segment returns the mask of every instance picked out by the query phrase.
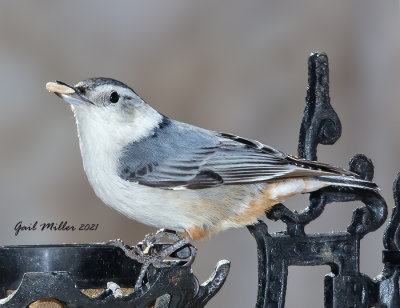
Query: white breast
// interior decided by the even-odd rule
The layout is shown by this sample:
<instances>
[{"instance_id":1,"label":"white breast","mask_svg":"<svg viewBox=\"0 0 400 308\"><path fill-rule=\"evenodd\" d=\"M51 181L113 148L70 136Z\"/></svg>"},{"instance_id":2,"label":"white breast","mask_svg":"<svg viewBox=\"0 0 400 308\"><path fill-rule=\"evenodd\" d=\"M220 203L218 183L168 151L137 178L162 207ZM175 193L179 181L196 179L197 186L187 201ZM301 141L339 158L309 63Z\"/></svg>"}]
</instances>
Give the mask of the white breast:
<instances>
[{"instance_id":1,"label":"white breast","mask_svg":"<svg viewBox=\"0 0 400 308\"><path fill-rule=\"evenodd\" d=\"M237 215L246 208L250 202L258 197L265 184L220 186L213 188L194 190L168 190L146 186L124 180L119 177L117 171L120 151L138 131L142 134L148 133L158 122L152 123L141 123L140 129L131 128L130 132L125 131L130 128L124 127L124 131L118 131L118 123L112 123L112 118L100 126L98 117L104 116L91 112L89 116L85 111L74 110L76 118L81 151L85 171L89 181L98 197L105 203L128 217L149 225L183 231L195 226L202 226L209 229L216 228L225 220Z\"/></svg>"},{"instance_id":2,"label":"white breast","mask_svg":"<svg viewBox=\"0 0 400 308\"><path fill-rule=\"evenodd\" d=\"M89 181L97 196L105 203L125 215L140 222L158 227L164 227L174 229L182 229L182 222L187 221L187 218L180 215L180 211L177 207L176 203L165 202L166 196L171 192L160 189L148 187L127 181L120 178L117 172L119 151L129 142L124 138L117 138L122 134L111 127L117 127L111 123L107 126L101 125L93 112L88 117L85 110L74 110L77 124L81 152L85 171ZM146 130L150 130L149 126Z\"/></svg>"}]
</instances>

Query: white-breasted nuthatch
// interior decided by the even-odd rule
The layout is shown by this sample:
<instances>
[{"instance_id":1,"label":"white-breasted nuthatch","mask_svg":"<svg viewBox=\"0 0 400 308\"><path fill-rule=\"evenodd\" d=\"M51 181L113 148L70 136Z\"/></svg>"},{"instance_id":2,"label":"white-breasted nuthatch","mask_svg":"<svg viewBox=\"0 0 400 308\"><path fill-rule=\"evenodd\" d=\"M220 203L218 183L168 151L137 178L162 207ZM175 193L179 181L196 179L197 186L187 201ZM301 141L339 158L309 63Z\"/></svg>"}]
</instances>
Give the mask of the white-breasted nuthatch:
<instances>
[{"instance_id":1,"label":"white-breasted nuthatch","mask_svg":"<svg viewBox=\"0 0 400 308\"><path fill-rule=\"evenodd\" d=\"M207 130L171 119L161 114L147 104L130 88L121 82L107 78L91 78L72 86L59 82L48 82L46 88L71 104L76 120L84 168L95 193L103 202L127 216L149 225L185 232L193 239L200 239L212 233L232 227L239 227L255 223L257 219L276 204L291 196L314 191L327 186L334 185L375 190L379 189L374 183L360 179L354 173L326 164L301 159L283 153L259 142L224 133Z\"/></svg>"}]
</instances>

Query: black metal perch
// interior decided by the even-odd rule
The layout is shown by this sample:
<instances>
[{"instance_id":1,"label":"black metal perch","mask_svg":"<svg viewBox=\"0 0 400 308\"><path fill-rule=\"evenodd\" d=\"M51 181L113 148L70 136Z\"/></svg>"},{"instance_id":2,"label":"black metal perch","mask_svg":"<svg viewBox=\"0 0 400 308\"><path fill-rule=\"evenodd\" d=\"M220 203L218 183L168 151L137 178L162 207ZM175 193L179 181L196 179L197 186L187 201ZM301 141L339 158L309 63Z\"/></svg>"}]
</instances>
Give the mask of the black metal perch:
<instances>
[{"instance_id":1,"label":"black metal perch","mask_svg":"<svg viewBox=\"0 0 400 308\"><path fill-rule=\"evenodd\" d=\"M393 188L395 204L391 220L384 235L383 272L373 280L359 271L360 241L366 234L375 230L383 224L387 215L386 203L379 193L354 189L329 187L310 194L309 205L301 212L291 211L282 204L277 205L266 215L270 219L283 221L287 227L286 231L270 234L264 221L247 228L257 241L259 283L256 307L284 307L289 265L329 265L332 271L325 276L325 307L400 307L400 174L396 180ZM0 307L25 307L39 299L55 299L65 307L161 307L204 307L223 285L229 272L229 261L220 261L210 279L201 286L190 268L195 256L195 248L188 244L172 252L167 263L161 265L146 263L146 272L142 265L126 256L122 245L114 247L103 244L67 245L0 246L0 298ZM301 158L317 160L317 144L334 144L342 134L340 120L330 104L329 91L329 73L327 56L323 53L312 53L309 59L309 83L304 114L300 130L298 153ZM306 234L305 226L320 216L327 204L347 201L361 201L364 205L354 210L351 223L345 232L314 234ZM359 154L350 159L349 169L365 179L372 180L374 171L373 163L365 155ZM80 289L102 289L102 293L94 297L85 296ZM123 297L114 288L132 288L139 277L135 290ZM153 251L164 251L171 243L159 243L152 246ZM114 282L113 287L107 287L107 282ZM16 290L8 297L7 290Z\"/></svg>"},{"instance_id":2,"label":"black metal perch","mask_svg":"<svg viewBox=\"0 0 400 308\"><path fill-rule=\"evenodd\" d=\"M150 267L147 272L146 284L132 293L122 297L115 297L111 289L106 289L107 282L114 282L122 288L132 288L135 280L140 271L140 264L126 256L121 249L102 244L66 245L4 246L0 248L0 275L1 297L6 297L6 290L16 290L12 295L0 301L0 307L26 307L31 303L41 299L51 298L56 299L65 307L147 307L166 294L170 295L164 300L160 300L155 307L203 307L221 288L229 272L229 261L220 261L211 277L205 284L201 285L191 271L191 267L186 265L184 261L171 261L170 266L159 268ZM99 296L92 298L81 293L80 289L105 289ZM186 246L171 256L180 259L187 259L190 252Z\"/></svg>"}]
</instances>

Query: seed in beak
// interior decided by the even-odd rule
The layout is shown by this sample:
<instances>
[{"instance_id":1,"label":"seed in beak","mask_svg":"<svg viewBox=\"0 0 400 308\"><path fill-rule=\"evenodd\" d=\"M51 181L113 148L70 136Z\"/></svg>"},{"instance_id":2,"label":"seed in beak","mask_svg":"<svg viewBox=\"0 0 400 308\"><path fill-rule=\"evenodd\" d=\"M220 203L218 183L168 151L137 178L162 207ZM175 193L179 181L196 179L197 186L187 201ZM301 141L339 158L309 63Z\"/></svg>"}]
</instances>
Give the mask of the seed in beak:
<instances>
[{"instance_id":1,"label":"seed in beak","mask_svg":"<svg viewBox=\"0 0 400 308\"><path fill-rule=\"evenodd\" d=\"M75 90L67 86L54 82L49 82L47 83L46 84L46 89L50 92L52 92L62 94L74 94L75 92Z\"/></svg>"}]
</instances>

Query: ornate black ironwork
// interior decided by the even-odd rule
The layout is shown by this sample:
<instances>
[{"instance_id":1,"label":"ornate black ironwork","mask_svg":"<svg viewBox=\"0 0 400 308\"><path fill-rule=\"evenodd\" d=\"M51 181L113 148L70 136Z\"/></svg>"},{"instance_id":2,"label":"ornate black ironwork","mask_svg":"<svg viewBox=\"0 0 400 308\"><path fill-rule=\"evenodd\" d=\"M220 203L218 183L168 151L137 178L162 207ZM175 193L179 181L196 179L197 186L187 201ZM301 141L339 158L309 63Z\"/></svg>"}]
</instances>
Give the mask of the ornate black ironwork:
<instances>
[{"instance_id":1,"label":"ornate black ironwork","mask_svg":"<svg viewBox=\"0 0 400 308\"><path fill-rule=\"evenodd\" d=\"M386 307L400 307L400 214L399 210L400 202L400 172L395 179L393 186L393 190L395 205L393 210L391 219L385 231L383 241L384 246L383 255L383 259L384 267L381 275L375 278L377 300L376 304L386 305Z\"/></svg>"},{"instance_id":2,"label":"ornate black ironwork","mask_svg":"<svg viewBox=\"0 0 400 308\"><path fill-rule=\"evenodd\" d=\"M385 265L382 274L373 280L359 271L360 241L364 235L375 230L381 226L387 217L387 207L384 199L376 192L357 189L330 187L311 193L309 206L300 212L291 211L282 204L277 205L266 215L270 219L283 221L287 227L286 231L269 234L266 224L261 221L256 225L247 227L256 240L258 249L259 289L256 307L284 307L288 269L289 265L330 265L331 271L325 278L325 307L400 307L400 270L400 214L398 209L400 198L400 174L394 184L395 206L391 221L385 232L383 259ZM329 92L328 61L325 53L312 53L309 59L309 84L306 100L306 105L300 131L298 153L300 157L313 160L317 159L317 144L334 144L342 134L340 120L330 104ZM352 221L346 232L314 234L305 234L304 227L318 217L330 202L360 201L365 205L354 210ZM365 155L359 154L350 159L349 169L364 179L372 180L374 171L373 163Z\"/></svg>"},{"instance_id":3,"label":"ornate black ironwork","mask_svg":"<svg viewBox=\"0 0 400 308\"><path fill-rule=\"evenodd\" d=\"M229 261L220 261L211 277L201 286L193 274L190 265L178 259L188 259L193 252L191 245L187 245L170 255L178 260L170 260L170 266L158 268L151 266L147 269L144 285L127 295L120 297L115 297L117 293L107 286L107 282L112 282L122 288L133 288L135 279L139 275L141 266L138 262L127 257L121 249L103 244L66 244L62 245L6 246L0 247L0 298L0 307L26 307L31 303L41 299L50 298L58 300L65 307L133 307L144 308L153 303L155 308L174 307L203 307L221 288L229 272ZM82 289L105 289L102 293L94 298L87 296L80 291ZM153 249L160 250L164 249L163 244L155 244ZM6 290L16 290L11 296L6 297Z\"/></svg>"}]
</instances>

